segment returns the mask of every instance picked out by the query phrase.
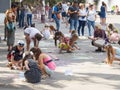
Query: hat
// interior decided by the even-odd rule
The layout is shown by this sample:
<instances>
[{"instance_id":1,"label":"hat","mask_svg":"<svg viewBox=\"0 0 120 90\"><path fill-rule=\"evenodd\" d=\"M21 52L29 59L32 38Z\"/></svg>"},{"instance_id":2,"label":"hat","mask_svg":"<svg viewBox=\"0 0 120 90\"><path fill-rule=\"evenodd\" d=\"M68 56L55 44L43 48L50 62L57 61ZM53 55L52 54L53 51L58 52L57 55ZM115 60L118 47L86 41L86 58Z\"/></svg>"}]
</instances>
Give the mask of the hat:
<instances>
[{"instance_id":1,"label":"hat","mask_svg":"<svg viewBox=\"0 0 120 90\"><path fill-rule=\"evenodd\" d=\"M22 40L20 40L16 43L20 46L24 46L24 41Z\"/></svg>"}]
</instances>

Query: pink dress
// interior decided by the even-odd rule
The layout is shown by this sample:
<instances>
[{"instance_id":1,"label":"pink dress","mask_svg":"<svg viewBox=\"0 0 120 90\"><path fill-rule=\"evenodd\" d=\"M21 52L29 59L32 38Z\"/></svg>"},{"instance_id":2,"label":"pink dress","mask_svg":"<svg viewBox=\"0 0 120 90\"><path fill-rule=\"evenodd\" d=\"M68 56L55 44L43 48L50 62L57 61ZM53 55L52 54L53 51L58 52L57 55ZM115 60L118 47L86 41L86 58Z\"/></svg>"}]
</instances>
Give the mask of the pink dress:
<instances>
[{"instance_id":1,"label":"pink dress","mask_svg":"<svg viewBox=\"0 0 120 90\"><path fill-rule=\"evenodd\" d=\"M48 62L46 65L47 65L49 69L54 70L55 70L56 66L54 62L49 60L52 60L50 56L46 57L48 58L44 58L43 62L45 63ZM49 61L50 61L51 62L49 62Z\"/></svg>"}]
</instances>

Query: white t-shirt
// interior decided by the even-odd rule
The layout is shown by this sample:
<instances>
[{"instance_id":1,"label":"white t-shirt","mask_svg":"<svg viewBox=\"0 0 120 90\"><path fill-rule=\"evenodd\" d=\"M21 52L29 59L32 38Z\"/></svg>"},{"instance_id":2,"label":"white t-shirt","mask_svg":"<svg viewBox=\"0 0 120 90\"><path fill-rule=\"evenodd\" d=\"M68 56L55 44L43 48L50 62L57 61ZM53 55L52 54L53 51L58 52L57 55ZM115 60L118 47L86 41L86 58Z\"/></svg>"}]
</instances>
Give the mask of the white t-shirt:
<instances>
[{"instance_id":1,"label":"white t-shirt","mask_svg":"<svg viewBox=\"0 0 120 90\"><path fill-rule=\"evenodd\" d=\"M42 33L43 33L45 39L49 39L50 37L50 32L49 28L45 28Z\"/></svg>"},{"instance_id":2,"label":"white t-shirt","mask_svg":"<svg viewBox=\"0 0 120 90\"><path fill-rule=\"evenodd\" d=\"M79 11L80 15L79 20L84 21L86 21L86 17L87 14L86 9L81 10L83 9L79 9ZM85 17L81 17L84 16L85 16Z\"/></svg>"},{"instance_id":3,"label":"white t-shirt","mask_svg":"<svg viewBox=\"0 0 120 90\"><path fill-rule=\"evenodd\" d=\"M95 21L96 12L93 8L93 10L89 10L88 13L88 17L86 18L90 21Z\"/></svg>"},{"instance_id":4,"label":"white t-shirt","mask_svg":"<svg viewBox=\"0 0 120 90\"><path fill-rule=\"evenodd\" d=\"M41 34L39 30L33 27L29 27L25 29L24 32L24 33L29 34L29 35L31 39L34 38L37 33Z\"/></svg>"},{"instance_id":5,"label":"white t-shirt","mask_svg":"<svg viewBox=\"0 0 120 90\"><path fill-rule=\"evenodd\" d=\"M62 12L67 12L68 8L67 4L62 4Z\"/></svg>"}]
</instances>

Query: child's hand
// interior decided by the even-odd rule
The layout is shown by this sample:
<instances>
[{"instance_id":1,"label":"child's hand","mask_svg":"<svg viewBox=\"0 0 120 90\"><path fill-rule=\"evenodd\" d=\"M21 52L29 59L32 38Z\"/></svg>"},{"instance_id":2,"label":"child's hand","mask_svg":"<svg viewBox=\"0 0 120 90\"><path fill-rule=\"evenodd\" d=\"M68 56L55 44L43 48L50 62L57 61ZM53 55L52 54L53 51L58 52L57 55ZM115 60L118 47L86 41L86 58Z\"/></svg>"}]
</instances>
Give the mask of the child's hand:
<instances>
[{"instance_id":1,"label":"child's hand","mask_svg":"<svg viewBox=\"0 0 120 90\"><path fill-rule=\"evenodd\" d=\"M79 46L77 49L80 50Z\"/></svg>"}]
</instances>

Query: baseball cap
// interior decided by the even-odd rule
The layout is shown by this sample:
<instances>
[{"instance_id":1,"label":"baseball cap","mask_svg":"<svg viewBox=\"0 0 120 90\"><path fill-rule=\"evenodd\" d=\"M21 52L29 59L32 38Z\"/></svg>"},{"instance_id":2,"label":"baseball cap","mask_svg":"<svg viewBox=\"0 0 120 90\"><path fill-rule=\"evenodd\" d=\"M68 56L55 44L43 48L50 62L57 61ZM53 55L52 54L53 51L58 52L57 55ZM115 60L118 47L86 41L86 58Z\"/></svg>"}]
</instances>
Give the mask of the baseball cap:
<instances>
[{"instance_id":1,"label":"baseball cap","mask_svg":"<svg viewBox=\"0 0 120 90\"><path fill-rule=\"evenodd\" d=\"M20 46L24 46L24 41L22 40L20 40L16 43Z\"/></svg>"}]
</instances>

